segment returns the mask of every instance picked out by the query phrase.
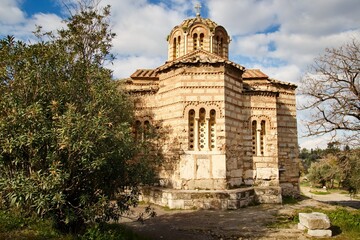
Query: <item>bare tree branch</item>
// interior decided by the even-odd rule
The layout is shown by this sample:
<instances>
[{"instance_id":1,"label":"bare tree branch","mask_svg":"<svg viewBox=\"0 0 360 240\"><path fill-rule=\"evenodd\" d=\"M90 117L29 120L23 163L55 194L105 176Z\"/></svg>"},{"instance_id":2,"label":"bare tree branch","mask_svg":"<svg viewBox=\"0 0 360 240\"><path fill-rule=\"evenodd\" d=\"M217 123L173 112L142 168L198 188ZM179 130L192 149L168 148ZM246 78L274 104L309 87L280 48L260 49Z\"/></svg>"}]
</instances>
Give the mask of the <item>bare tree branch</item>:
<instances>
[{"instance_id":1,"label":"bare tree branch","mask_svg":"<svg viewBox=\"0 0 360 240\"><path fill-rule=\"evenodd\" d=\"M334 136L341 132L346 136L343 140L356 144L360 143L360 77L360 41L354 37L350 42L338 48L326 49L324 54L315 59L310 71L303 79L299 91L302 96L308 101L301 106L300 110L311 109L313 114L306 122L308 132L308 136L320 135L330 133Z\"/></svg>"}]
</instances>

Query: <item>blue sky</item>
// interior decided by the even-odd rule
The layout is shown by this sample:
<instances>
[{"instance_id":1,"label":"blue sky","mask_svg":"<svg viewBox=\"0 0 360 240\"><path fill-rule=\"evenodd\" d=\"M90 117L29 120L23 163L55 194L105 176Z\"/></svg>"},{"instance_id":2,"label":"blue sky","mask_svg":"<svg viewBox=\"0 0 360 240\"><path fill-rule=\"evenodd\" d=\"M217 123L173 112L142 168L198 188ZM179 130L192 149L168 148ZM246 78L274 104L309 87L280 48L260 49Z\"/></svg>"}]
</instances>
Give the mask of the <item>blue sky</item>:
<instances>
[{"instance_id":1,"label":"blue sky","mask_svg":"<svg viewBox=\"0 0 360 240\"><path fill-rule=\"evenodd\" d=\"M138 68L154 68L164 63L167 58L167 45L166 38L173 27L179 24L185 19L195 16L195 4L200 2L202 6L201 11L202 17L209 18L226 28L232 40L230 44L230 59L248 68L259 68L273 78L298 84L302 76L306 71L309 64L327 47L338 47L351 37L360 38L360 0L303 0L299 1L289 0L167 0L102 0L101 5L112 5L111 25L112 29L117 35L113 42L113 52L117 57L113 65L109 66L113 71L115 78L123 78L127 77ZM70 4L77 0L0 0L0 36L13 35L18 39L35 41L31 32L35 29L35 25L40 25L47 31L63 27L62 19L66 17L67 11L62 2ZM299 138L302 147L312 148L316 146L325 147L328 140L325 136L315 138ZM299 136L303 135L302 120L310 113L298 112ZM297 99L300 104L303 99Z\"/></svg>"}]
</instances>

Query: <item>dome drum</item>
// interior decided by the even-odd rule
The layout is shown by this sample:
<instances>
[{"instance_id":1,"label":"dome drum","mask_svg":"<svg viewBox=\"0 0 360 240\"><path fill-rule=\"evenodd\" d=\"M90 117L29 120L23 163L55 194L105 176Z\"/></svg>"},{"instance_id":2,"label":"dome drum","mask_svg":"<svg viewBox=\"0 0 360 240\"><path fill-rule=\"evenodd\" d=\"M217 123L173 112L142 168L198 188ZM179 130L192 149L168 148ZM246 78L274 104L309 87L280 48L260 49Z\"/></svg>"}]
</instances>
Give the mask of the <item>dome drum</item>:
<instances>
[{"instance_id":1,"label":"dome drum","mask_svg":"<svg viewBox=\"0 0 360 240\"><path fill-rule=\"evenodd\" d=\"M223 58L228 59L228 50L229 46L230 38L225 29L209 19L205 19L198 16L197 18L189 19L185 20L179 25L173 28L173 29L168 37L168 61L172 61L193 51L201 49L217 55Z\"/></svg>"}]
</instances>

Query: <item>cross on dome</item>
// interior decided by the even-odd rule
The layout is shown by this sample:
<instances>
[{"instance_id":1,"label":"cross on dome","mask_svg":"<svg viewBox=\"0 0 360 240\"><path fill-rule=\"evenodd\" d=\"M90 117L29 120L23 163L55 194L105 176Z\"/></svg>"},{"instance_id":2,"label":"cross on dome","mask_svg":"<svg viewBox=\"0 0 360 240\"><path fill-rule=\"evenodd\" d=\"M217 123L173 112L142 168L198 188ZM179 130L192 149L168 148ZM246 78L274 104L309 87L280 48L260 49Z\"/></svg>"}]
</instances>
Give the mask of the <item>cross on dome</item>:
<instances>
[{"instance_id":1,"label":"cross on dome","mask_svg":"<svg viewBox=\"0 0 360 240\"><path fill-rule=\"evenodd\" d=\"M200 17L200 11L201 7L200 3L197 3L194 8L196 9L196 16L199 17Z\"/></svg>"}]
</instances>

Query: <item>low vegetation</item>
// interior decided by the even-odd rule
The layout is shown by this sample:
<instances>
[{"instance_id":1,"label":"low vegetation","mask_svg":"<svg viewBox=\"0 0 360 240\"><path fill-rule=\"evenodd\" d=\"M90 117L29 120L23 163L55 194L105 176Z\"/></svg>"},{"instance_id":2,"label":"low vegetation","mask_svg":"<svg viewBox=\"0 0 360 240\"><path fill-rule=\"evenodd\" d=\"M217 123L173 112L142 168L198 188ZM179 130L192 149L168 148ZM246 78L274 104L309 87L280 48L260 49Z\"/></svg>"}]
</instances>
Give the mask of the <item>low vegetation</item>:
<instances>
[{"instance_id":1,"label":"low vegetation","mask_svg":"<svg viewBox=\"0 0 360 240\"><path fill-rule=\"evenodd\" d=\"M53 240L147 240L148 238L143 237L124 227L118 224L100 223L87 225L83 233L79 234L72 234L60 232L54 226L54 222L49 219L42 219L35 215L29 216L24 216L19 212L15 210L9 211L0 210L0 239L6 239L19 240L17 239L42 240L46 239Z\"/></svg>"},{"instance_id":2,"label":"low vegetation","mask_svg":"<svg viewBox=\"0 0 360 240\"><path fill-rule=\"evenodd\" d=\"M306 181L302 183L303 187L305 184L314 187L325 187L328 189L332 189L336 188L345 190L354 195L360 191L360 148L351 148L346 146L341 149L341 144L337 142L329 142L327 149L311 149L310 151L305 148L300 150L300 158L302 161Z\"/></svg>"}]
</instances>

